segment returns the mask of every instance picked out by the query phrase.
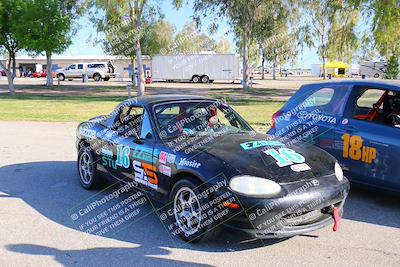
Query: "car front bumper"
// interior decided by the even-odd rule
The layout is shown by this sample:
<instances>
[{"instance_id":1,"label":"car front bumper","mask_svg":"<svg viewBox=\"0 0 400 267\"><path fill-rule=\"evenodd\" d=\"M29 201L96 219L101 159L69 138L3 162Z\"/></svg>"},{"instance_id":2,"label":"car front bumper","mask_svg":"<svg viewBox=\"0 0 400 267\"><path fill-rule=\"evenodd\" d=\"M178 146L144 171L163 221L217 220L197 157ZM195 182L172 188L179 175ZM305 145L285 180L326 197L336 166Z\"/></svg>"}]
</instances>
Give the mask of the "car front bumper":
<instances>
[{"instance_id":1,"label":"car front bumper","mask_svg":"<svg viewBox=\"0 0 400 267\"><path fill-rule=\"evenodd\" d=\"M335 177L326 177L326 179L313 180L308 182L297 183L284 186L285 195L279 198L271 199L257 199L240 196L236 198L241 207L241 211L230 211L230 217L224 224L229 227L242 231L256 238L281 238L293 236L306 233L334 224L333 211L337 208L340 218L343 214L343 207L350 188L349 181L345 178L340 184ZM305 187L308 183L316 183L313 186Z\"/></svg>"}]
</instances>

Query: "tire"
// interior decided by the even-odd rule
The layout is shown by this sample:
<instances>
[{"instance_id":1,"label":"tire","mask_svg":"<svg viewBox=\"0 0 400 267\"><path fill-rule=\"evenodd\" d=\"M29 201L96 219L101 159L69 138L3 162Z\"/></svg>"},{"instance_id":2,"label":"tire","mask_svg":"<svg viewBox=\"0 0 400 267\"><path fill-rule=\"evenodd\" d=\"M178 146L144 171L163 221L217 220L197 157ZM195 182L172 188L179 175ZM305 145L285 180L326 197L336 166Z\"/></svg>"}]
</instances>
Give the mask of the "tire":
<instances>
[{"instance_id":1,"label":"tire","mask_svg":"<svg viewBox=\"0 0 400 267\"><path fill-rule=\"evenodd\" d=\"M219 233L220 228L217 224L217 222L211 223L205 226L201 227L202 221L208 219L206 215L208 210L204 208L208 200L204 198L198 199L197 196L203 192L200 182L192 178L184 178L176 183L171 190L169 199L170 201L170 210L174 212L170 217L170 222L173 230L173 234L177 235L183 240L189 243L194 243L215 238ZM185 204L185 210L180 209ZM192 199L191 203L187 200Z\"/></svg>"},{"instance_id":2,"label":"tire","mask_svg":"<svg viewBox=\"0 0 400 267\"><path fill-rule=\"evenodd\" d=\"M209 80L210 83L213 83L215 81L213 80Z\"/></svg>"},{"instance_id":3,"label":"tire","mask_svg":"<svg viewBox=\"0 0 400 267\"><path fill-rule=\"evenodd\" d=\"M201 82L204 83L209 83L209 81L210 81L208 76L207 75L203 75L201 78Z\"/></svg>"},{"instance_id":4,"label":"tire","mask_svg":"<svg viewBox=\"0 0 400 267\"><path fill-rule=\"evenodd\" d=\"M192 78L192 82L194 83L198 83L200 81L200 77L198 75L194 75Z\"/></svg>"},{"instance_id":5,"label":"tire","mask_svg":"<svg viewBox=\"0 0 400 267\"><path fill-rule=\"evenodd\" d=\"M99 73L95 73L93 76L94 81L98 82L99 81L101 80L101 75Z\"/></svg>"},{"instance_id":6,"label":"tire","mask_svg":"<svg viewBox=\"0 0 400 267\"><path fill-rule=\"evenodd\" d=\"M65 79L65 75L61 73L60 72L57 76L58 80L60 81L64 81Z\"/></svg>"},{"instance_id":7,"label":"tire","mask_svg":"<svg viewBox=\"0 0 400 267\"><path fill-rule=\"evenodd\" d=\"M109 81L110 79L110 77L106 77L105 76L104 81Z\"/></svg>"},{"instance_id":8,"label":"tire","mask_svg":"<svg viewBox=\"0 0 400 267\"><path fill-rule=\"evenodd\" d=\"M379 78L380 77L379 73L375 73L373 77L375 78Z\"/></svg>"},{"instance_id":9,"label":"tire","mask_svg":"<svg viewBox=\"0 0 400 267\"><path fill-rule=\"evenodd\" d=\"M97 164L94 160L93 151L89 146L84 146L79 149L77 163L77 168L80 180L80 183L82 187L88 190L98 188L104 185L104 180L99 174L97 170Z\"/></svg>"}]
</instances>

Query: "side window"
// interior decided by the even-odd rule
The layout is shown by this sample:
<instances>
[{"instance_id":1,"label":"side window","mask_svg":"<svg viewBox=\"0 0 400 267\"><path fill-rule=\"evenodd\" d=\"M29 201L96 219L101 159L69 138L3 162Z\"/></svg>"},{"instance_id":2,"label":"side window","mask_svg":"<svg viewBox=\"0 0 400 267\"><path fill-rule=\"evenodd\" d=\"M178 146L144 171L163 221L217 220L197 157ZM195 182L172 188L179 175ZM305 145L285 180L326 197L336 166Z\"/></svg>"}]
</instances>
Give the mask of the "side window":
<instances>
[{"instance_id":1,"label":"side window","mask_svg":"<svg viewBox=\"0 0 400 267\"><path fill-rule=\"evenodd\" d=\"M83 64L78 64L78 69L83 69Z\"/></svg>"},{"instance_id":2,"label":"side window","mask_svg":"<svg viewBox=\"0 0 400 267\"><path fill-rule=\"evenodd\" d=\"M72 70L76 69L76 65L74 64L70 65L67 69Z\"/></svg>"},{"instance_id":3,"label":"side window","mask_svg":"<svg viewBox=\"0 0 400 267\"><path fill-rule=\"evenodd\" d=\"M138 137L140 132L140 127L142 119L143 112L143 108L142 107L138 107L124 106L121 110L119 114L116 119L115 126L117 132L121 135Z\"/></svg>"},{"instance_id":4,"label":"side window","mask_svg":"<svg viewBox=\"0 0 400 267\"><path fill-rule=\"evenodd\" d=\"M360 108L365 108L372 109L375 104L379 101L385 92L384 90L374 89L368 89L358 98L357 102L357 106ZM383 106L380 106L380 110L382 107Z\"/></svg>"},{"instance_id":5,"label":"side window","mask_svg":"<svg viewBox=\"0 0 400 267\"><path fill-rule=\"evenodd\" d=\"M142 117L142 121L141 125L140 136L141 139L153 139L154 134L153 131L149 115L147 111L144 111L144 113Z\"/></svg>"},{"instance_id":6,"label":"side window","mask_svg":"<svg viewBox=\"0 0 400 267\"><path fill-rule=\"evenodd\" d=\"M307 107L312 107L323 106L329 104L333 97L334 93L334 89L330 88L323 88L315 92L307 98L304 102L304 106Z\"/></svg>"},{"instance_id":7,"label":"side window","mask_svg":"<svg viewBox=\"0 0 400 267\"><path fill-rule=\"evenodd\" d=\"M321 88L314 92L303 100L300 104L295 107L305 108L311 112L320 112L332 116L337 115L343 105L345 101L347 90L348 92L348 87L334 87L330 88Z\"/></svg>"}]
</instances>

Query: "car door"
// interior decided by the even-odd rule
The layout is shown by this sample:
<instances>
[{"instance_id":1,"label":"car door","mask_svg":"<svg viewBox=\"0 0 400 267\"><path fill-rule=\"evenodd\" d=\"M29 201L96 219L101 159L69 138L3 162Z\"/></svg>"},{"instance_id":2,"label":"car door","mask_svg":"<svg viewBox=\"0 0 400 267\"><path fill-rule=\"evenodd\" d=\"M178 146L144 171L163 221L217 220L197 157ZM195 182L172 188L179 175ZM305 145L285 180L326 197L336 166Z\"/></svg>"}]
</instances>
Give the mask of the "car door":
<instances>
[{"instance_id":1,"label":"car door","mask_svg":"<svg viewBox=\"0 0 400 267\"><path fill-rule=\"evenodd\" d=\"M65 69L65 74L66 78L75 78L76 74L76 68L77 68L76 64L72 64Z\"/></svg>"},{"instance_id":2,"label":"car door","mask_svg":"<svg viewBox=\"0 0 400 267\"><path fill-rule=\"evenodd\" d=\"M82 77L82 76L84 73L84 65L83 63L79 63L78 65L77 63L76 76L77 77Z\"/></svg>"},{"instance_id":3,"label":"car door","mask_svg":"<svg viewBox=\"0 0 400 267\"><path fill-rule=\"evenodd\" d=\"M148 112L144 107L138 106L127 106L122 109L121 113L117 116L120 124L116 129L117 134L113 139L113 143L115 158L116 169L114 172L118 179L125 182L135 181L139 188L152 194L158 191L158 177L155 163L157 154L154 150L155 142L155 137Z\"/></svg>"},{"instance_id":4,"label":"car door","mask_svg":"<svg viewBox=\"0 0 400 267\"><path fill-rule=\"evenodd\" d=\"M400 160L398 156L400 152L400 129L386 123L379 117L382 116L382 105L379 109L378 115L374 121L369 121L358 117L367 114L379 100L388 91L383 87L378 88L374 87L370 88L366 87L355 87L352 92L346 105L345 113L341 125L337 130L337 133L340 137L342 143L340 153L338 157L346 173L353 181L378 187L389 189L400 188Z\"/></svg>"}]
</instances>

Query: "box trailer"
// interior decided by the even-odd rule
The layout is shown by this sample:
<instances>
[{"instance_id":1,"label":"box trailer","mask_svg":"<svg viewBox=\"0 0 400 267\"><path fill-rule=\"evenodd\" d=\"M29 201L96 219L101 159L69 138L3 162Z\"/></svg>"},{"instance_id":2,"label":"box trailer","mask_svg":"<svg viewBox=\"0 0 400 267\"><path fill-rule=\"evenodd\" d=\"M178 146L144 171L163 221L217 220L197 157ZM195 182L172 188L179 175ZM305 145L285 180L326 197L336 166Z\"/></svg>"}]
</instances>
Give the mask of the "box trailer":
<instances>
[{"instance_id":1,"label":"box trailer","mask_svg":"<svg viewBox=\"0 0 400 267\"><path fill-rule=\"evenodd\" d=\"M215 80L220 80L233 81L241 79L241 71L240 56L236 54L194 54L190 55L157 55L152 58L152 80L177 81L191 81L195 83L199 82L204 83L212 82Z\"/></svg>"}]
</instances>

